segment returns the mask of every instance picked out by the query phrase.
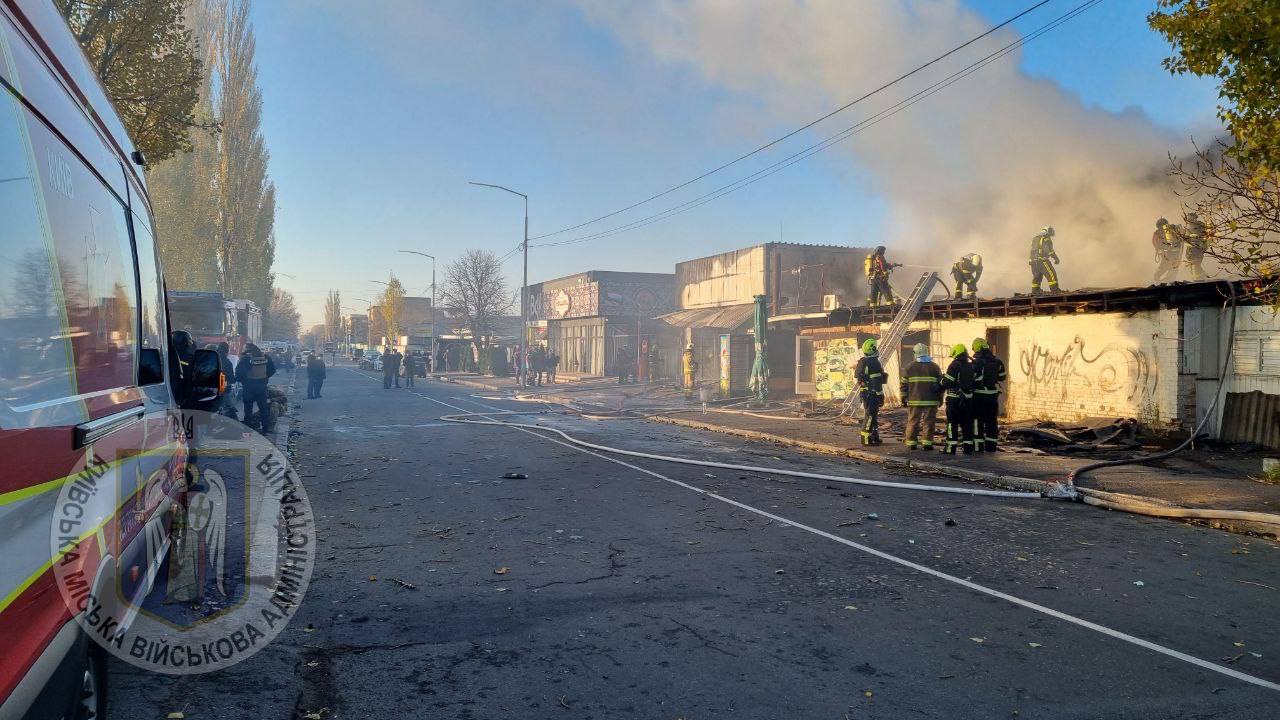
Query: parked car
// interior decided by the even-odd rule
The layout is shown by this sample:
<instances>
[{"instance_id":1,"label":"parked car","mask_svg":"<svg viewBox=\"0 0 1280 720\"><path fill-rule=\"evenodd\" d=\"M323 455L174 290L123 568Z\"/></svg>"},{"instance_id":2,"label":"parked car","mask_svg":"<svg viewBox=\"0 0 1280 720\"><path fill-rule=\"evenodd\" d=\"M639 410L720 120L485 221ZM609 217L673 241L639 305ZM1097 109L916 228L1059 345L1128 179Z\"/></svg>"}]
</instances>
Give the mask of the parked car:
<instances>
[{"instance_id":1,"label":"parked car","mask_svg":"<svg viewBox=\"0 0 1280 720\"><path fill-rule=\"evenodd\" d=\"M45 0L6 0L0 7L0 209L0 288L0 455L6 469L0 481L0 718L105 718L105 653L76 623L77 604L64 600L55 572L79 572L95 597L111 597L138 606L164 564L176 503L181 503L187 447L181 433L173 433L171 412L181 400L205 404L217 399L222 382L217 352L197 348L189 334L170 337L164 280L156 249L148 195L141 160L80 47L52 2ZM89 462L99 472L95 493L121 500L100 530L68 538L55 559L49 540L60 489ZM179 372L178 340L186 370Z\"/></svg>"},{"instance_id":2,"label":"parked car","mask_svg":"<svg viewBox=\"0 0 1280 720\"><path fill-rule=\"evenodd\" d=\"M379 371L382 369L382 354L376 351L367 351L360 362L361 369Z\"/></svg>"}]
</instances>

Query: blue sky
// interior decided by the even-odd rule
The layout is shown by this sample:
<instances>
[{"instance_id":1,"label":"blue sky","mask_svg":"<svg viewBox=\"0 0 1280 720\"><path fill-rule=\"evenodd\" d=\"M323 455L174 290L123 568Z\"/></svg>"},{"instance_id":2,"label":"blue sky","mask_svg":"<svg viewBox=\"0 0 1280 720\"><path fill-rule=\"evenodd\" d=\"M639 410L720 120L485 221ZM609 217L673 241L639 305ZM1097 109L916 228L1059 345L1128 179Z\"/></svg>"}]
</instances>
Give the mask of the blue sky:
<instances>
[{"instance_id":1,"label":"blue sky","mask_svg":"<svg viewBox=\"0 0 1280 720\"><path fill-rule=\"evenodd\" d=\"M355 297L372 298L391 270L416 294L426 294L431 264L397 249L432 252L443 265L469 247L485 248L503 254L517 246L522 230L519 198L467 185L468 180L503 184L530 194L530 234L540 234L610 211L700 173L791 128L761 97L719 86L688 66L661 61L575 5L561 2L418 2L411 0L296 2L257 0L253 10L272 176L279 189L277 269L279 285L296 293L305 324L319 323L324 292L341 289L346 306L365 308ZM825 152L748 188L665 222L595 242L531 251L530 282L589 269L670 271L673 262L781 237L792 242L840 243L880 233L886 198L849 155ZM1024 72L1050 80L1088 105L1118 113L1141 113L1180 138L1213 127L1215 88L1205 80L1170 77L1159 64L1169 48L1143 21L1151 3L1110 0L1027 47L1019 61ZM1002 20L1023 3L970 0L966 4L991 22ZM1075 3L1059 0L1018 25L1028 30ZM847 97L887 79L869 72ZM505 264L514 285L520 282L518 254ZM945 48L919 47L925 59ZM905 112L929 111L928 101Z\"/></svg>"}]
</instances>

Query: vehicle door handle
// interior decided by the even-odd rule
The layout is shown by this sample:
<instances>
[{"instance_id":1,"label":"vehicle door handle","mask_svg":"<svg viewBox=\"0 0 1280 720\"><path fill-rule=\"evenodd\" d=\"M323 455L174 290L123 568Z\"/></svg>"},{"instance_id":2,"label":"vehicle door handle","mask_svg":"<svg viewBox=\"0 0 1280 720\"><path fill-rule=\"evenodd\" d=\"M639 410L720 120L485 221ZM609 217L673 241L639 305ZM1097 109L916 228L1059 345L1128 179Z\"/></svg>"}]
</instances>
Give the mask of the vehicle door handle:
<instances>
[{"instance_id":1,"label":"vehicle door handle","mask_svg":"<svg viewBox=\"0 0 1280 720\"><path fill-rule=\"evenodd\" d=\"M93 420L82 423L75 426L75 442L74 449L79 449L118 430L130 425L144 417L145 410L144 406L137 406Z\"/></svg>"}]
</instances>

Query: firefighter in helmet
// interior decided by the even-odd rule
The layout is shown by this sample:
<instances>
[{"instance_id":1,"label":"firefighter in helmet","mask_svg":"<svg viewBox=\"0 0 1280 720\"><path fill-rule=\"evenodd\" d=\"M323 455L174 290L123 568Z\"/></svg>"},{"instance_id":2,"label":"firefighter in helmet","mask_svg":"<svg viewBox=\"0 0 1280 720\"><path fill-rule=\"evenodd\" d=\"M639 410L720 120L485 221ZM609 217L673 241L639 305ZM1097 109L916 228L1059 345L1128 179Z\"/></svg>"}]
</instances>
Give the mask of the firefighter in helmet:
<instances>
[{"instance_id":1,"label":"firefighter in helmet","mask_svg":"<svg viewBox=\"0 0 1280 720\"><path fill-rule=\"evenodd\" d=\"M878 344L876 340L868 338L862 345L863 356L856 365L854 373L865 415L861 431L861 445L881 445L881 440L878 428L878 413L884 402L883 388L885 380L885 374L878 355Z\"/></svg>"},{"instance_id":2,"label":"firefighter in helmet","mask_svg":"<svg viewBox=\"0 0 1280 720\"><path fill-rule=\"evenodd\" d=\"M976 299L977 283L983 273L982 257L974 252L961 257L952 267L951 273L956 285L954 297L958 299Z\"/></svg>"},{"instance_id":3,"label":"firefighter in helmet","mask_svg":"<svg viewBox=\"0 0 1280 720\"><path fill-rule=\"evenodd\" d=\"M698 367L698 363L695 359L694 345L693 342L689 342L682 354L682 364L683 390L686 397L692 397L695 390L695 379Z\"/></svg>"},{"instance_id":4,"label":"firefighter in helmet","mask_svg":"<svg viewBox=\"0 0 1280 720\"><path fill-rule=\"evenodd\" d=\"M877 246L871 254L867 255L864 264L864 272L868 286L868 307L885 306L890 306L894 304L893 292L889 282L889 273L893 268L901 267L901 263L890 263L885 259L885 246Z\"/></svg>"},{"instance_id":5,"label":"firefighter in helmet","mask_svg":"<svg viewBox=\"0 0 1280 720\"><path fill-rule=\"evenodd\" d=\"M974 430L975 430L972 403L975 388L979 380L976 369L970 359L965 344L957 344L952 347L951 353L952 361L943 375L940 383L945 392L944 396L947 425L947 440L945 452L954 455L958 449L968 456L974 452L975 445Z\"/></svg>"},{"instance_id":6,"label":"firefighter in helmet","mask_svg":"<svg viewBox=\"0 0 1280 720\"><path fill-rule=\"evenodd\" d=\"M1040 295L1042 281L1047 279L1049 292L1059 292L1059 279L1054 265L1058 264L1060 260L1054 249L1053 238L1056 234L1053 226L1046 226L1032 239L1029 260L1032 273L1032 295Z\"/></svg>"}]
</instances>

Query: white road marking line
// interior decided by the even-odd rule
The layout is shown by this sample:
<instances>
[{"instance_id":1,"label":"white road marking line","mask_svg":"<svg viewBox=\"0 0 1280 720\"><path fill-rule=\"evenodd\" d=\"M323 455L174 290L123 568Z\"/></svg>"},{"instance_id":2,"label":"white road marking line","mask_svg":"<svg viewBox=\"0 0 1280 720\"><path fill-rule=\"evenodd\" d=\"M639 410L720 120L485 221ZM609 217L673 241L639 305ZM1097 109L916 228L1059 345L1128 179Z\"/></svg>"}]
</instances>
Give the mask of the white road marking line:
<instances>
[{"instance_id":1,"label":"white road marking line","mask_svg":"<svg viewBox=\"0 0 1280 720\"><path fill-rule=\"evenodd\" d=\"M1235 679L1274 691L1280 691L1280 684L1235 670L1084 619L1014 596L914 562L740 502L630 463L550 437L526 428L511 428L550 442L623 466L752 513L813 534L882 559L960 586L1132 644ZM461 412L470 412L466 409L416 392L417 396ZM470 400L474 404L489 410L502 411L498 408Z\"/></svg>"}]
</instances>

